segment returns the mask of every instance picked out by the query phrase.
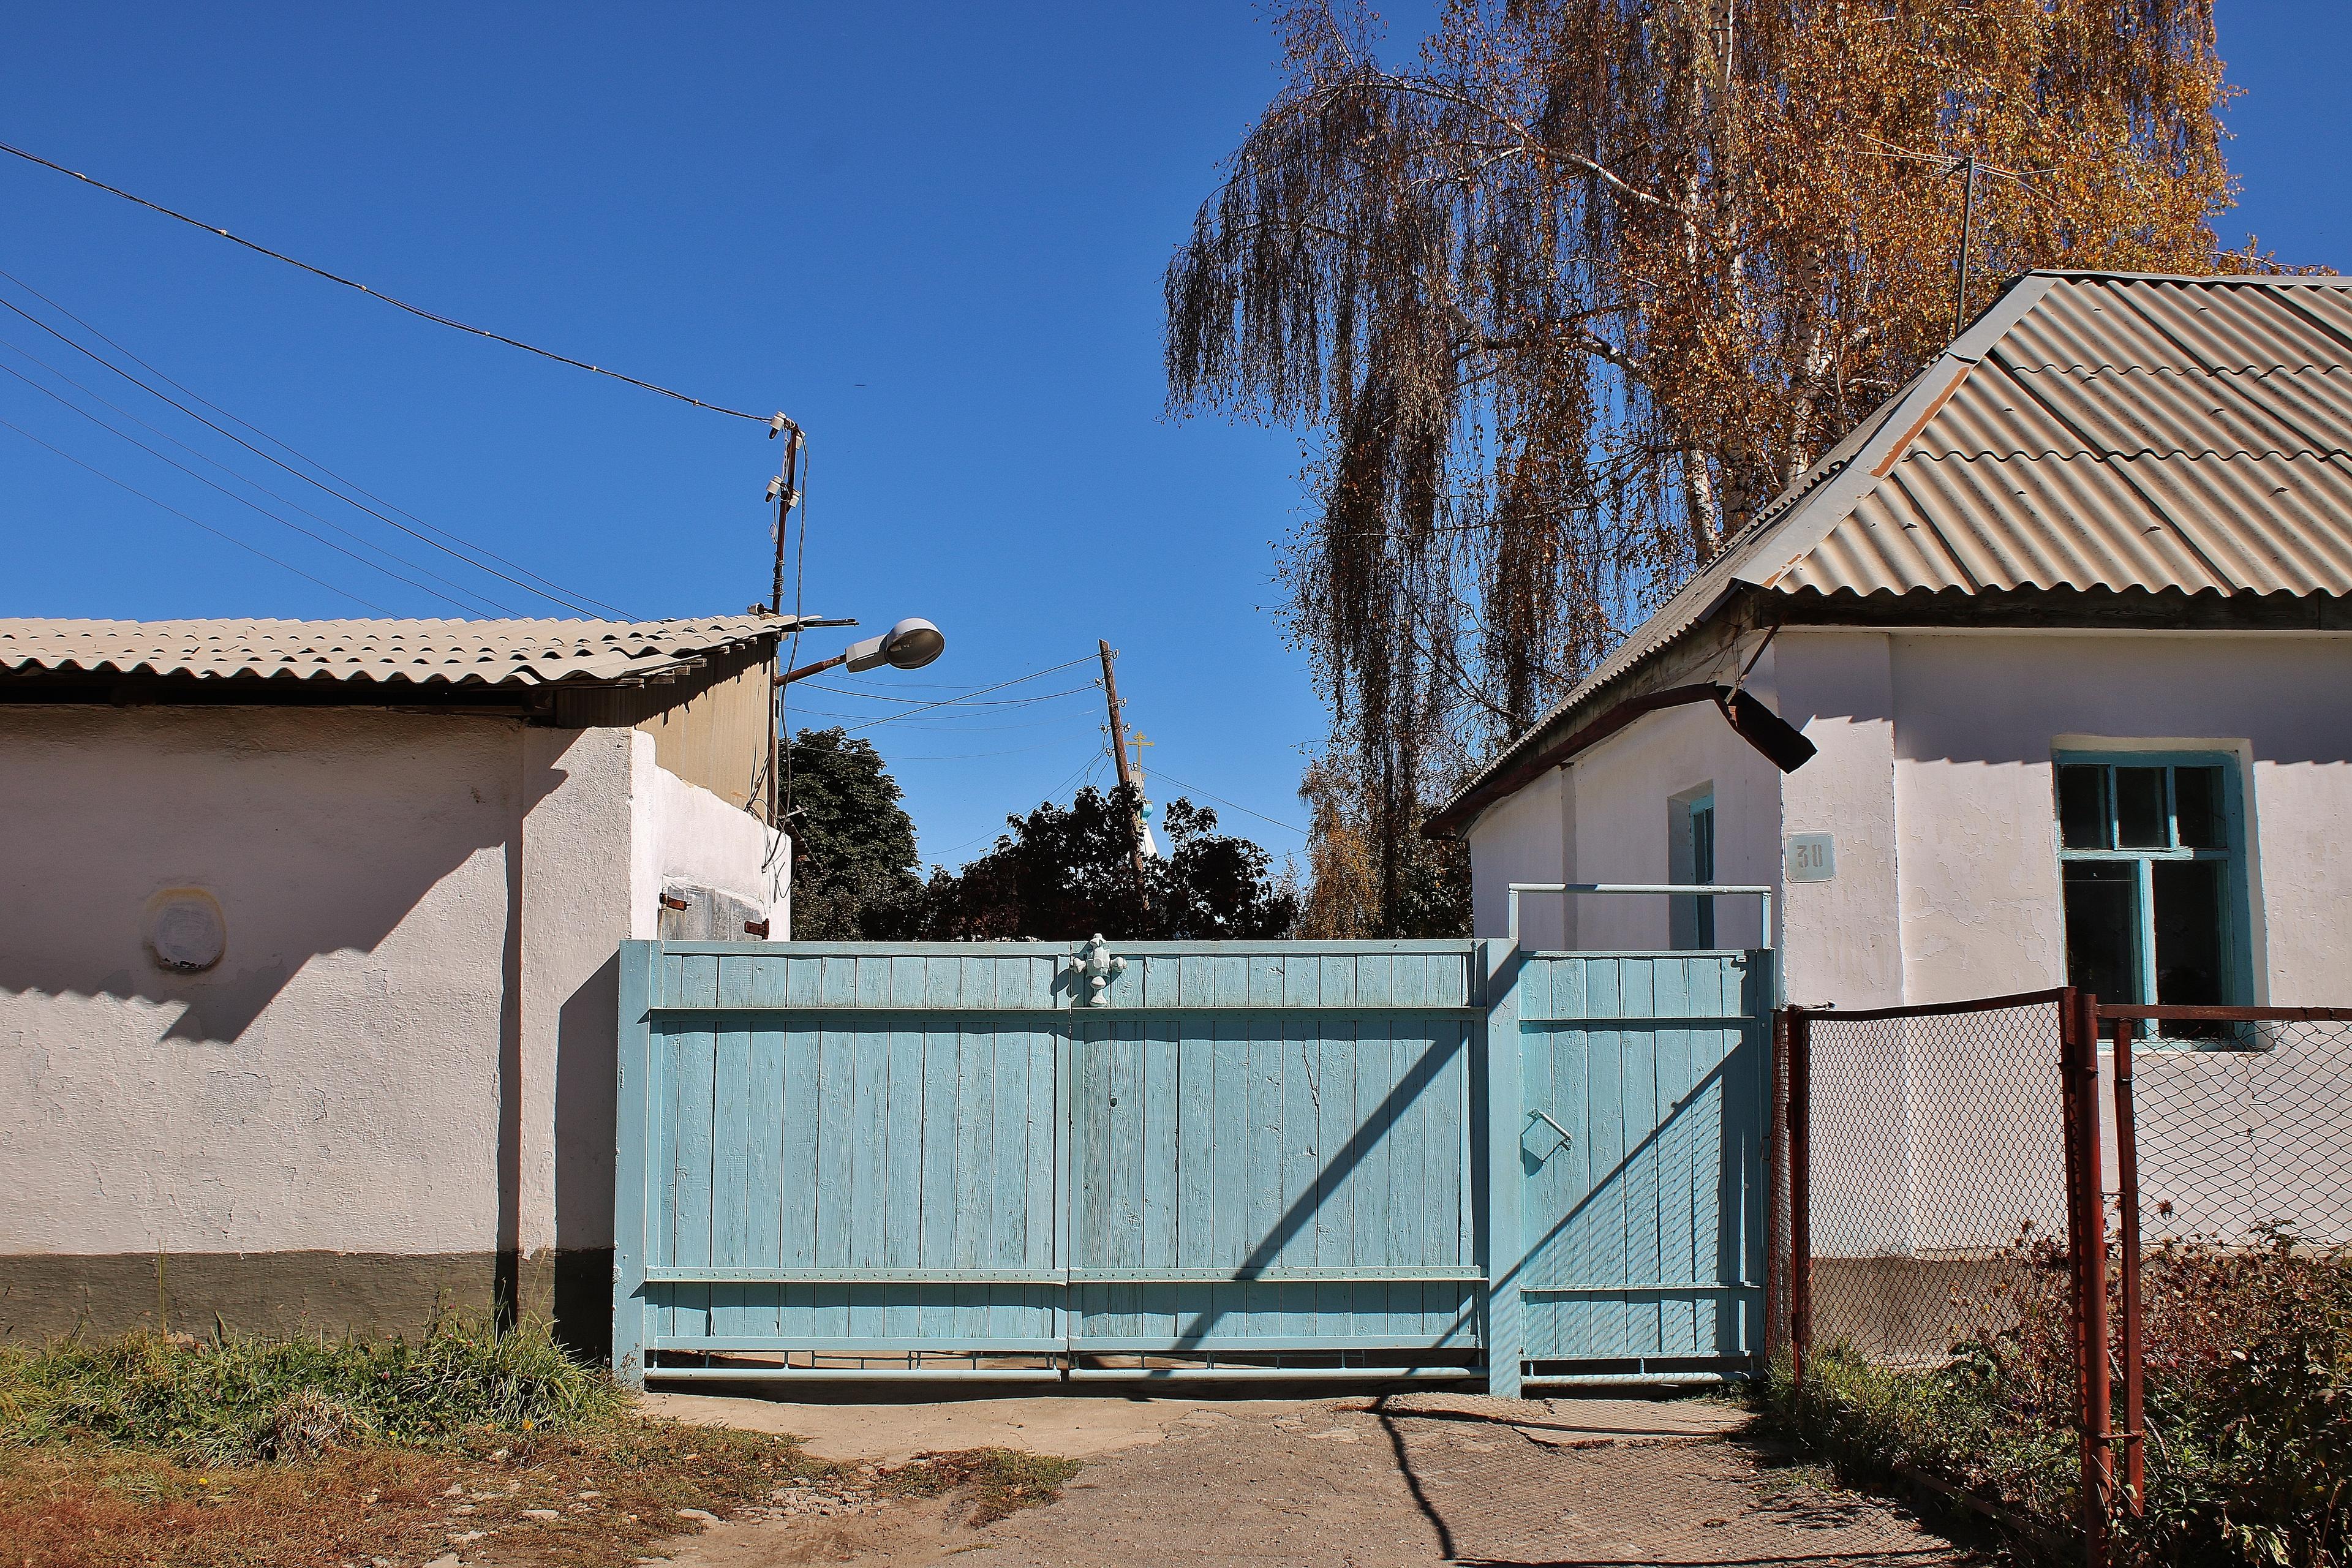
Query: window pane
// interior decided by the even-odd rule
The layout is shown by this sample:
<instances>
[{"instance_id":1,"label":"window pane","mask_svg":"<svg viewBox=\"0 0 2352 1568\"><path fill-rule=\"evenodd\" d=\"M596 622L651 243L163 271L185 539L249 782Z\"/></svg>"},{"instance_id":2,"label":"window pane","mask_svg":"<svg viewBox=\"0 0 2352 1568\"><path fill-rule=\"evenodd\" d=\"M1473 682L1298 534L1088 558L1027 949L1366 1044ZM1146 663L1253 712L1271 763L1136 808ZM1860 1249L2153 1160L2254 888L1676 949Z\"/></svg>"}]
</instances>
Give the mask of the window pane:
<instances>
[{"instance_id":1,"label":"window pane","mask_svg":"<svg viewBox=\"0 0 2352 1568\"><path fill-rule=\"evenodd\" d=\"M2222 904L2225 868L2217 862L2152 862L2158 1002L2164 1005L2216 1005L2226 1004Z\"/></svg>"},{"instance_id":2,"label":"window pane","mask_svg":"<svg viewBox=\"0 0 2352 1568\"><path fill-rule=\"evenodd\" d=\"M2074 849L2101 849L2112 847L2107 835L2108 816L2105 797L2105 766L2095 764L2064 764L2058 768L2059 810L2063 847Z\"/></svg>"},{"instance_id":3,"label":"window pane","mask_svg":"<svg viewBox=\"0 0 2352 1568\"><path fill-rule=\"evenodd\" d=\"M2115 771L2116 843L2119 847L2167 847L2169 844L2164 788L2166 770L2160 767L2118 767Z\"/></svg>"},{"instance_id":4,"label":"window pane","mask_svg":"<svg viewBox=\"0 0 2352 1568\"><path fill-rule=\"evenodd\" d=\"M2217 766L2179 767L2174 770L2175 808L2179 844L2187 847L2221 848L2227 847L2222 811L2223 789L2222 770Z\"/></svg>"},{"instance_id":5,"label":"window pane","mask_svg":"<svg viewBox=\"0 0 2352 1568\"><path fill-rule=\"evenodd\" d=\"M2063 865L2068 983L2116 1002L2141 1002L2137 957L2137 903L2134 865L2119 863L2073 862Z\"/></svg>"}]
</instances>

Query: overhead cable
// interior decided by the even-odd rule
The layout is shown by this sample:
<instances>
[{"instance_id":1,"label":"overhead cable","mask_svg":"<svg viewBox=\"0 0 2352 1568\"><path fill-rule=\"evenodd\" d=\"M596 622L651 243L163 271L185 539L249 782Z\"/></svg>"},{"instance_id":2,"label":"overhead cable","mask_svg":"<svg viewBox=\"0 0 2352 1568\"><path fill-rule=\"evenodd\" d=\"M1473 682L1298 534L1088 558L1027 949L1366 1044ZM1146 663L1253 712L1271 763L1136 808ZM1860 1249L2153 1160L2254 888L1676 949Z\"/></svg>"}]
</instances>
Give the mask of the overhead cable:
<instances>
[{"instance_id":1,"label":"overhead cable","mask_svg":"<svg viewBox=\"0 0 2352 1568\"><path fill-rule=\"evenodd\" d=\"M525 592L548 601L570 611L594 618L592 611L569 597L537 587L516 577L485 565L460 552L430 538L415 529L406 527L383 512L356 501L288 464L208 419L145 383L136 376L116 365L86 346L61 333L5 299L0 299L0 309L5 309L36 326L117 375L121 377L150 395L200 424L235 442L241 447L286 472L340 501L377 519L396 531L416 540L425 545ZM46 369L95 398L97 395L55 369L47 365L19 347L16 352L37 363L41 363ZM511 616L520 613L482 595L477 594L484 602L491 604ZM277 500L289 506L296 506L293 502L265 489L263 493L272 495L272 499ZM411 565L413 569L433 575L426 568L404 561L404 564ZM140 419L140 424L160 435L165 435L154 426ZM165 439L173 439L175 444L193 453L194 449L166 435ZM348 531L322 518L318 520L331 527L338 527L339 531ZM301 510L314 518L318 515L298 506L296 510ZM123 413L126 417L137 418L118 407L117 412ZM473 593L471 589L460 589L464 592ZM382 548L370 543L369 548ZM206 457L204 461L210 462L214 461ZM617 612L628 618L625 612ZM256 484L255 489L263 488ZM604 608L614 608L607 605ZM222 467L215 462L215 467ZM445 582L448 579L436 579Z\"/></svg>"},{"instance_id":2,"label":"overhead cable","mask_svg":"<svg viewBox=\"0 0 2352 1568\"><path fill-rule=\"evenodd\" d=\"M1307 837L1307 830L1266 816L1253 809L1213 794L1196 785L1190 784L1161 769L1156 767L1153 771L1156 776L1240 812Z\"/></svg>"},{"instance_id":3,"label":"overhead cable","mask_svg":"<svg viewBox=\"0 0 2352 1568\"><path fill-rule=\"evenodd\" d=\"M0 417L0 424L49 452L143 500L298 576L382 615L391 614L387 609L348 590L309 574L225 531L204 522L66 452L9 421Z\"/></svg>"},{"instance_id":4,"label":"overhead cable","mask_svg":"<svg viewBox=\"0 0 2352 1568\"><path fill-rule=\"evenodd\" d=\"M1083 656L1057 665L992 685L975 689L961 698L941 700L907 712L876 720L856 729L872 728L877 724L902 720L926 709L946 706L1037 679L1079 664L1090 662L1092 656Z\"/></svg>"},{"instance_id":5,"label":"overhead cable","mask_svg":"<svg viewBox=\"0 0 2352 1568\"><path fill-rule=\"evenodd\" d=\"M778 421L790 425L781 415L763 416L713 404L667 387L611 370L506 335L446 317L383 293L357 281L245 238L222 228L2 142L0 152L64 174L139 205L228 240L236 245L339 285L350 288L419 318L466 333L498 342L551 361L617 380L700 408L774 427Z\"/></svg>"},{"instance_id":6,"label":"overhead cable","mask_svg":"<svg viewBox=\"0 0 2352 1568\"><path fill-rule=\"evenodd\" d=\"M78 405L8 365L0 364L0 372L19 381L127 443L253 510L376 572L419 590L471 615L472 609L448 595L380 564L342 545L292 522L199 473Z\"/></svg>"},{"instance_id":7,"label":"overhead cable","mask_svg":"<svg viewBox=\"0 0 2352 1568\"><path fill-rule=\"evenodd\" d=\"M848 733L855 733L884 724L895 722L912 717L916 714L927 710L927 709L914 709L906 713L889 715L857 725L850 727ZM1036 700L1043 701L1051 698L1070 695L1074 693L1093 689L1091 685L1046 695ZM940 703L929 705L932 707L940 707L950 706L951 702L943 701ZM1033 679L1035 677L1027 677L1022 679Z\"/></svg>"},{"instance_id":8,"label":"overhead cable","mask_svg":"<svg viewBox=\"0 0 2352 1568\"><path fill-rule=\"evenodd\" d=\"M393 503L268 432L205 397L140 356L86 320L14 275L0 268L0 279L5 279L82 330L163 383L181 393L191 400L245 429L358 495L396 513L420 528L463 547L463 551L450 552L444 546L435 546L493 575L499 575L469 557L466 552L509 568L540 587L518 584L539 596L583 614L588 613L582 605L607 611L624 619L643 619L632 612L553 581L519 563L500 555L476 542L439 527ZM297 477L364 511L372 510L351 500L330 487L320 486L316 479L297 471ZM64 339L72 346L87 354L89 351L69 339ZM56 335L55 331L37 320L35 323ZM106 366L120 374L127 374L110 363ZM152 395L153 390L131 378ZM552 589L553 593L541 592L541 588ZM231 434L230 439L239 439ZM269 454L258 453L266 458Z\"/></svg>"},{"instance_id":9,"label":"overhead cable","mask_svg":"<svg viewBox=\"0 0 2352 1568\"><path fill-rule=\"evenodd\" d=\"M806 684L809 689L856 698L928 707L957 705L963 706L1016 706L1048 700L1071 693L1066 692L1012 699L997 699L982 701L968 697L930 700L892 696L882 693L829 685L810 679ZM1092 690L1090 686L1073 690Z\"/></svg>"},{"instance_id":10,"label":"overhead cable","mask_svg":"<svg viewBox=\"0 0 2352 1568\"><path fill-rule=\"evenodd\" d=\"M511 607L431 571L268 489L111 401L10 341L0 337L0 345L44 370L103 407L137 425L217 470L381 555L509 616L517 614ZM472 615L481 613L476 605L465 605L447 595L436 595Z\"/></svg>"}]
</instances>

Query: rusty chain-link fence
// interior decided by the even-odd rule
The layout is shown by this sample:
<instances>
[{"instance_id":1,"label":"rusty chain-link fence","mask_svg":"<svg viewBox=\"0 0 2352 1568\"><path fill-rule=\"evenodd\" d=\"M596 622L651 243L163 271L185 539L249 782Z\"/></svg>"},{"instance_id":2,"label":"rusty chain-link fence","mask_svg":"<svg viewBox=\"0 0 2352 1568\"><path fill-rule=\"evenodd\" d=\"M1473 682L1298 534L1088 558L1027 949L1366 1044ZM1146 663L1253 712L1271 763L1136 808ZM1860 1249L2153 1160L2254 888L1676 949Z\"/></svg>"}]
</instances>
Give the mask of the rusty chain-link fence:
<instances>
[{"instance_id":1,"label":"rusty chain-link fence","mask_svg":"<svg viewBox=\"0 0 2352 1568\"><path fill-rule=\"evenodd\" d=\"M2214 1475L2177 1476L2179 1515L2149 1520L2148 1415L2179 1425L2174 1447L2188 1450L2218 1388L2352 1310L2352 1009L2115 1006L2071 988L1937 1006L1860 1011L1790 1008L1780 1031L1784 1223L1776 1226L1797 1390L1864 1369L1882 1394L1891 1379L1935 1379L1934 1399L1965 1384L1985 1397L1964 1412L1979 1446L2003 1458L1953 1467L1973 1507L2080 1542L2085 1561L2159 1560L2197 1538L2196 1490L2233 1495ZM2277 1540L2327 1537L2337 1505L2323 1489L2309 1502L2273 1501ZM2236 1421L2240 1450L2255 1426Z\"/></svg>"},{"instance_id":2,"label":"rusty chain-link fence","mask_svg":"<svg viewBox=\"0 0 2352 1568\"><path fill-rule=\"evenodd\" d=\"M2067 1160L2061 1079L2061 994L2049 993L1951 1008L1794 1013L1791 1045L1806 1051L1810 1112L1792 1121L1792 1154L1802 1163L1809 1271L1798 1276L1792 1302L1799 1346L1843 1346L1874 1363L1908 1366L1938 1365L1963 1331L2015 1313L2026 1260L2065 1240Z\"/></svg>"}]
</instances>

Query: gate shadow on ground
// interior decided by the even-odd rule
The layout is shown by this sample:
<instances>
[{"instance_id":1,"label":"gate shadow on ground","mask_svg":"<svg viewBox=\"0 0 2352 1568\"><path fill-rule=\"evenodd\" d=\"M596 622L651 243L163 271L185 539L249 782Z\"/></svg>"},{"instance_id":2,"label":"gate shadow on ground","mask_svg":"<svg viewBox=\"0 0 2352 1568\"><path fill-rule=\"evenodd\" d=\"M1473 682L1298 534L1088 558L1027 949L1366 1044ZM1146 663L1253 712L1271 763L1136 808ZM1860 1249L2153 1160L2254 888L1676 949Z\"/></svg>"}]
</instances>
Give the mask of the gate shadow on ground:
<instances>
[{"instance_id":1,"label":"gate shadow on ground","mask_svg":"<svg viewBox=\"0 0 2352 1568\"><path fill-rule=\"evenodd\" d=\"M1414 1467L1398 1424L1390 1411L1388 1399L1384 1396L1373 1405L1373 1412L1391 1445L1396 1464L1415 1506L1438 1535L1442 1558L1448 1563L1456 1562L1456 1543L1449 1522L1434 1505Z\"/></svg>"},{"instance_id":2,"label":"gate shadow on ground","mask_svg":"<svg viewBox=\"0 0 2352 1568\"><path fill-rule=\"evenodd\" d=\"M1483 1568L1779 1568L1875 1563L1956 1568L1991 1561L1967 1544L1925 1533L1906 1512L1868 1497L1816 1488L1801 1474L1774 1480L1791 1458L1772 1446L1737 1437L1662 1445L1637 1437L1562 1447L1530 1440L1518 1430L1533 1424L1512 1415L1416 1408L1382 1397L1367 1408L1386 1438L1408 1498L1434 1534L1442 1561ZM1433 1436L1430 1424L1484 1426L1505 1448L1479 1443Z\"/></svg>"},{"instance_id":3,"label":"gate shadow on ground","mask_svg":"<svg viewBox=\"0 0 2352 1568\"><path fill-rule=\"evenodd\" d=\"M1455 1056L1466 1054L1474 1032L1465 1026L1453 1040L1424 1053L1415 1063L1415 1072L1390 1089L1371 1116L1360 1122L1332 1161L1317 1170L1315 1183L1296 1197L1267 1234L1251 1250L1236 1271L1246 1273L1270 1267L1292 1238L1307 1227L1321 1206L1326 1194L1348 1178L1436 1079L1439 1070ZM1175 1337L1179 1345L1206 1338L1229 1310L1213 1306L1195 1313L1188 1326ZM1462 1180L1471 1181L1477 1162L1474 1152L1471 1170L1463 1172ZM1475 1316L1475 1300L1465 1315Z\"/></svg>"}]
</instances>

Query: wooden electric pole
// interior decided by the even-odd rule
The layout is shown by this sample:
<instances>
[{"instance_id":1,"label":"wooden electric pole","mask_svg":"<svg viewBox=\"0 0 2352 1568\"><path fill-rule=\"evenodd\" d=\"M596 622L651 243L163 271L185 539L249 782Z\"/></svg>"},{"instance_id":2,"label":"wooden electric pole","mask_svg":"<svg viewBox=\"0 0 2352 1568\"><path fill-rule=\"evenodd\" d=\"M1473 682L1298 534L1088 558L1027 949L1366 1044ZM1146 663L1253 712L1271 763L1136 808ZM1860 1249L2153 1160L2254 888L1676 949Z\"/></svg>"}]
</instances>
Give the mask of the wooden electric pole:
<instances>
[{"instance_id":1,"label":"wooden electric pole","mask_svg":"<svg viewBox=\"0 0 2352 1568\"><path fill-rule=\"evenodd\" d=\"M1962 220L1956 269L1956 289L1952 336L1956 341L1966 324L1968 292L1971 258L1975 181L1979 163L1972 151L1956 168L1965 180Z\"/></svg>"},{"instance_id":2,"label":"wooden electric pole","mask_svg":"<svg viewBox=\"0 0 2352 1568\"><path fill-rule=\"evenodd\" d=\"M1116 764L1117 775L1123 796L1128 796L1132 783L1120 702L1117 691L1113 667L1115 656L1105 639L1098 640L1110 731L1110 747ZM1140 824L1130 795L1129 799L1128 829L1131 858L1139 897L1147 897L1148 881L1141 840Z\"/></svg>"}]
</instances>

